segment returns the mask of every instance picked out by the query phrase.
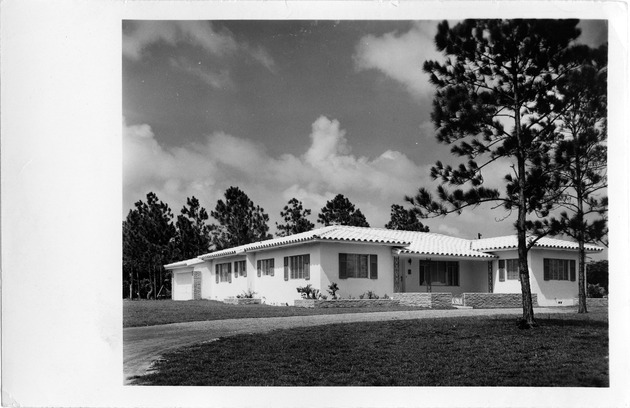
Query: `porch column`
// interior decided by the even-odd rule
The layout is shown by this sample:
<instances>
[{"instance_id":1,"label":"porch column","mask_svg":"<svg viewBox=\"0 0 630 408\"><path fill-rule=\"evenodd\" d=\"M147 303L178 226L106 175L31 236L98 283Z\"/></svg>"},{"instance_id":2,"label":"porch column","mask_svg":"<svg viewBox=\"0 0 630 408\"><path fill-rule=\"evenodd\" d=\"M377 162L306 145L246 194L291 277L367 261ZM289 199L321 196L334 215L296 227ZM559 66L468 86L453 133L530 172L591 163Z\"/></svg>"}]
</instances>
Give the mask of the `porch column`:
<instances>
[{"instance_id":1,"label":"porch column","mask_svg":"<svg viewBox=\"0 0 630 408\"><path fill-rule=\"evenodd\" d=\"M401 289L400 288L401 280L400 265L400 261L399 256L394 255L393 260L393 268L394 274L393 272L394 280L394 293L399 293Z\"/></svg>"},{"instance_id":2,"label":"porch column","mask_svg":"<svg viewBox=\"0 0 630 408\"><path fill-rule=\"evenodd\" d=\"M493 261L488 261L488 293L493 293Z\"/></svg>"}]
</instances>

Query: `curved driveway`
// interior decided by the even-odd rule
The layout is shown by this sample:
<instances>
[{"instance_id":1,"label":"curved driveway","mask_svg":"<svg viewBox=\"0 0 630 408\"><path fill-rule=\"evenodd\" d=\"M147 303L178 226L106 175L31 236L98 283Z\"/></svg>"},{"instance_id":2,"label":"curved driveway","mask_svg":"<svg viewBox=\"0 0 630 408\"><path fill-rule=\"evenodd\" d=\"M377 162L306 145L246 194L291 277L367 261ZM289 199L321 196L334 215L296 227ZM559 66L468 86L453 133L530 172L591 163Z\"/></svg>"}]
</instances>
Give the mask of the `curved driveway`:
<instances>
[{"instance_id":1,"label":"curved driveway","mask_svg":"<svg viewBox=\"0 0 630 408\"><path fill-rule=\"evenodd\" d=\"M521 308L509 309L466 309L395 311L304 316L232 319L181 323L151 326L123 328L123 359L125 384L131 384L130 377L144 374L155 360L163 353L173 349L198 343L213 341L219 338L238 334L259 333L280 329L341 323L432 318L495 315L519 315L523 312ZM536 313L572 313L576 311L572 308L535 308Z\"/></svg>"}]
</instances>

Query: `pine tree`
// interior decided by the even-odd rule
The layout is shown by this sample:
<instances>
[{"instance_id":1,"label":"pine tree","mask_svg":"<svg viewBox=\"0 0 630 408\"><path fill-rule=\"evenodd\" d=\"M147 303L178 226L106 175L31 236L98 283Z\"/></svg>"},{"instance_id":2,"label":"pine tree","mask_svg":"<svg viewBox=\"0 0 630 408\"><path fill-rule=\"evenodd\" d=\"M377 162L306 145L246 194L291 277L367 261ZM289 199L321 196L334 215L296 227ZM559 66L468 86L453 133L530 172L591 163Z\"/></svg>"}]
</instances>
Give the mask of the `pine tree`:
<instances>
[{"instance_id":1,"label":"pine tree","mask_svg":"<svg viewBox=\"0 0 630 408\"><path fill-rule=\"evenodd\" d=\"M219 225L213 227L213 244L216 250L234 247L254 242L266 240L272 237L268 232L269 228L267 224L269 217L260 206L255 205L244 192L237 187L229 187L225 193L225 203L222 199L218 201L214 211L211 211L211 216L219 222Z\"/></svg>"},{"instance_id":2,"label":"pine tree","mask_svg":"<svg viewBox=\"0 0 630 408\"><path fill-rule=\"evenodd\" d=\"M572 41L578 37L577 20L466 20L451 28L446 20L439 25L435 40L436 48L446 56L446 62L426 61L424 67L437 89L434 99L432 117L438 142L452 146L451 151L455 156L463 157L468 160L455 167L437 162L430 172L433 178L440 178L442 183L437 190L439 200L434 200L430 192L422 187L414 197L406 197L408 201L417 207L423 217L460 213L466 207L476 207L485 202L499 203L508 211L517 210L515 226L518 240L519 273L523 298L522 327L535 327L527 260L527 252L540 238L550 232L539 218L548 216L559 200L559 187L554 185L553 168L550 157L557 136L553 129L564 106L554 92L559 82L566 74L580 65L568 51ZM500 159L511 161L512 173L505 176L505 190L503 194L497 189L484 187L483 171ZM444 185L457 186L450 192Z\"/></svg>"},{"instance_id":3,"label":"pine tree","mask_svg":"<svg viewBox=\"0 0 630 408\"><path fill-rule=\"evenodd\" d=\"M390 221L385 226L385 228L395 230L417 231L424 232L429 232L429 227L423 225L421 221L419 220L416 212L412 209L405 209L402 205L393 204L391 207Z\"/></svg>"},{"instance_id":4,"label":"pine tree","mask_svg":"<svg viewBox=\"0 0 630 408\"><path fill-rule=\"evenodd\" d=\"M302 202L293 197L279 214L283 219L285 223L279 225L276 221L276 226L279 231L276 235L282 237L312 230L315 225L306 218L311 214L311 209L303 209Z\"/></svg>"},{"instance_id":5,"label":"pine tree","mask_svg":"<svg viewBox=\"0 0 630 408\"><path fill-rule=\"evenodd\" d=\"M135 203L135 208L129 211L127 218L123 223L123 268L125 275L129 277L130 289L130 297L133 297L133 284L136 284L136 293L138 297L143 295L149 298L155 298L160 287L166 283L166 275L163 265L172 261L176 230L172 221L173 217L170 207L159 199L155 193L149 192L146 197L148 202L139 201Z\"/></svg>"},{"instance_id":6,"label":"pine tree","mask_svg":"<svg viewBox=\"0 0 630 408\"><path fill-rule=\"evenodd\" d=\"M328 201L324 207L321 210L318 216L318 222L326 226L333 225L344 225L351 226L370 227L360 209L355 209L355 206L344 196L342 194L338 194L334 199Z\"/></svg>"},{"instance_id":7,"label":"pine tree","mask_svg":"<svg viewBox=\"0 0 630 408\"><path fill-rule=\"evenodd\" d=\"M584 244L601 242L607 234L607 213L608 199L602 192L607 186L606 169L607 165L606 128L607 106L607 46L594 50L582 45L573 51L586 56L587 60L582 66L566 75L558 86L558 91L566 105L566 109L562 112L559 130L563 137L555 149L555 161L561 182L568 187L565 191L565 199L560 205L566 210L561 213L559 219L552 219L551 224L556 232L565 234L575 239L579 243L578 294L579 304L578 313L587 313L585 269L586 262Z\"/></svg>"},{"instance_id":8,"label":"pine tree","mask_svg":"<svg viewBox=\"0 0 630 408\"><path fill-rule=\"evenodd\" d=\"M189 259L205 253L209 252L211 245L211 228L206 222L209 217L205 208L201 207L198 199L194 196L191 198L187 198L187 205L181 209L181 215L178 215L176 223L177 231L177 236L176 245L178 253L178 258Z\"/></svg>"}]
</instances>

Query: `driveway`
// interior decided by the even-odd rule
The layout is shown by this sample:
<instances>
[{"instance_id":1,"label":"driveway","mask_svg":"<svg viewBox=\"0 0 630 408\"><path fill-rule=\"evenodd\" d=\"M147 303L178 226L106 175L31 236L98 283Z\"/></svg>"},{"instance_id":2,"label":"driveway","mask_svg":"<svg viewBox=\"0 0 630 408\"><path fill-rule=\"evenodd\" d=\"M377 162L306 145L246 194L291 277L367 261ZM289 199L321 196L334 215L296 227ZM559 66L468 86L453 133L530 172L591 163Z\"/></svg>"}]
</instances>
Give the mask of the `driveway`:
<instances>
[{"instance_id":1,"label":"driveway","mask_svg":"<svg viewBox=\"0 0 630 408\"><path fill-rule=\"evenodd\" d=\"M367 313L356 313L325 315L234 319L180 323L151 326L123 328L123 359L125 384L131 384L130 377L138 375L144 375L154 361L169 350L198 343L213 341L219 338L240 334L261 333L279 329L330 324L372 321L405 320L429 318L443 318L469 316L510 315L522 315L522 308L512 308L508 309L464 309L401 311L390 311ZM536 315L550 313L575 313L575 308L535 308Z\"/></svg>"}]
</instances>

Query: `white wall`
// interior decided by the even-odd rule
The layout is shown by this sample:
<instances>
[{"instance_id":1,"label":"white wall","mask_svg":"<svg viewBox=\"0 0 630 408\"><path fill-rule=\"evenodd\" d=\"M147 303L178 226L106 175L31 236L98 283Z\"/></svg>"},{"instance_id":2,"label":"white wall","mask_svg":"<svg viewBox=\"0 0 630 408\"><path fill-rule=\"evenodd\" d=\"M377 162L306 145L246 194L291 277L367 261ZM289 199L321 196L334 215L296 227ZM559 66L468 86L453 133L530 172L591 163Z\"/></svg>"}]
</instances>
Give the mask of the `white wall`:
<instances>
[{"instance_id":1,"label":"white wall","mask_svg":"<svg viewBox=\"0 0 630 408\"><path fill-rule=\"evenodd\" d=\"M571 251L547 250L534 248L528 252L528 263L531 292L538 294L538 304L541 306L574 305L574 300L578 294L577 271L578 253ZM568 281L544 280L544 269L543 258L576 260L576 281ZM507 270L505 282L499 282L498 261L494 259L493 264L494 293L521 293L521 286L519 280L507 280ZM518 259L518 253L516 250L495 252L502 259Z\"/></svg>"},{"instance_id":2,"label":"white wall","mask_svg":"<svg viewBox=\"0 0 630 408\"><path fill-rule=\"evenodd\" d=\"M386 294L391 297L394 292L393 288L394 284L393 277L393 258L390 247L381 245L373 245L345 243L321 243L321 265L322 271L320 283L320 287L323 293L328 295L328 287L332 282L336 282L340 290L337 295L346 298L350 296L357 298L361 295L370 290L374 292L380 297ZM378 279L362 278L355 278L339 279L339 253L368 254L377 255Z\"/></svg>"},{"instance_id":3,"label":"white wall","mask_svg":"<svg viewBox=\"0 0 630 408\"><path fill-rule=\"evenodd\" d=\"M464 292L486 292L488 289L488 271L487 260L476 261L470 260L463 260L454 258L450 259L442 259L432 258L433 261L448 260L459 262L459 286L450 286L432 285L431 291L435 293L448 292L458 295ZM419 270L420 262L426 258L407 257L401 256L400 261L400 266L404 279L404 292L427 292L427 287L424 285L420 286L420 274ZM411 265L408 261L411 260Z\"/></svg>"}]
</instances>

